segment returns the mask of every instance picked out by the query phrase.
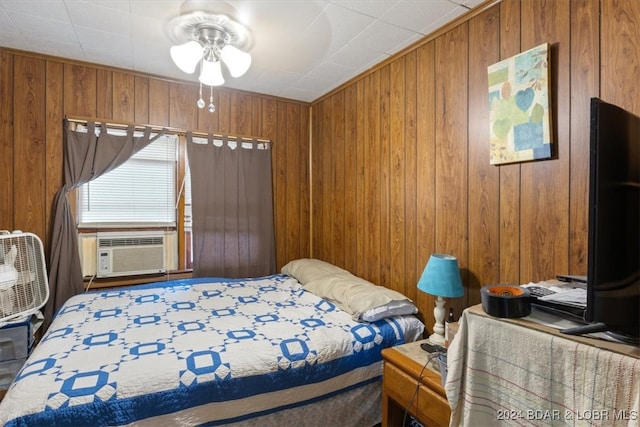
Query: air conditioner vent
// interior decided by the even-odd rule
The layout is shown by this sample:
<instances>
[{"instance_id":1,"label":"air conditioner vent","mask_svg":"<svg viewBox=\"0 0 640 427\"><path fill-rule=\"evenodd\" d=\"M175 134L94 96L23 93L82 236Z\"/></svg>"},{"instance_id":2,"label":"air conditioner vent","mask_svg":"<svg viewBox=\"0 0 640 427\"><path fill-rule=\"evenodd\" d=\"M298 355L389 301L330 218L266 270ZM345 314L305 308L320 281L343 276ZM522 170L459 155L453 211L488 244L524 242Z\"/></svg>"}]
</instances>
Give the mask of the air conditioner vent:
<instances>
[{"instance_id":1,"label":"air conditioner vent","mask_svg":"<svg viewBox=\"0 0 640 427\"><path fill-rule=\"evenodd\" d=\"M111 277L166 272L166 256L165 252L166 236L155 232L139 232L124 233L97 233L97 240L96 271L98 277Z\"/></svg>"},{"instance_id":2,"label":"air conditioner vent","mask_svg":"<svg viewBox=\"0 0 640 427\"><path fill-rule=\"evenodd\" d=\"M100 238L98 241L98 246L102 248L105 247L114 247L137 246L164 245L164 236L157 236L153 237L147 236L139 236L141 237L111 238Z\"/></svg>"}]
</instances>

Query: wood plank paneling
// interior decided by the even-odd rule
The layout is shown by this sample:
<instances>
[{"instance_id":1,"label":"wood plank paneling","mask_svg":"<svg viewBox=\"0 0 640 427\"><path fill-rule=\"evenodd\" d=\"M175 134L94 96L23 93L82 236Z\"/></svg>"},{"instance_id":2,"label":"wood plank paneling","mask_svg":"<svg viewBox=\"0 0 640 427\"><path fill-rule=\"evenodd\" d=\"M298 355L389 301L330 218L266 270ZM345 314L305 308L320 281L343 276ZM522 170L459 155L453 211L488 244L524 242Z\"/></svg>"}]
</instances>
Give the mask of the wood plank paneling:
<instances>
[{"instance_id":1,"label":"wood plank paneling","mask_svg":"<svg viewBox=\"0 0 640 427\"><path fill-rule=\"evenodd\" d=\"M167 81L152 79L149 82L149 103L150 107L149 116L149 124L165 126L169 126L170 121L169 116L170 95L169 84ZM210 129L204 128L199 128L206 131Z\"/></svg>"},{"instance_id":2,"label":"wood plank paneling","mask_svg":"<svg viewBox=\"0 0 640 427\"><path fill-rule=\"evenodd\" d=\"M332 189L330 192L330 206L344 206L345 200L345 159L344 116L344 95L342 92L331 97L331 110L336 112L331 121L331 153L335 155L334 160L331 164L331 175L329 180L329 184ZM330 254L329 258L333 264L344 265L344 234L345 228L344 223L345 219L343 209L338 212L334 211L331 216L330 233L331 237Z\"/></svg>"},{"instance_id":3,"label":"wood plank paneling","mask_svg":"<svg viewBox=\"0 0 640 427\"><path fill-rule=\"evenodd\" d=\"M205 102L205 108L197 108L197 115L198 129L206 131L212 131L219 128L219 114L215 112L211 113L208 108L209 103L212 102L217 110L219 107L219 102L218 91L209 92L208 96L203 94L203 98L202 98Z\"/></svg>"},{"instance_id":4,"label":"wood plank paneling","mask_svg":"<svg viewBox=\"0 0 640 427\"><path fill-rule=\"evenodd\" d=\"M299 244L298 245L298 252L290 250L287 254L288 258L280 261L282 265L291 260L303 257L309 257L311 253L310 238L311 240L311 224L310 205L311 201L310 172L310 109L306 106L298 105L299 122L297 130L291 130L298 135L298 139L292 143L288 144L288 149L294 153L292 157L297 158L299 163L298 175L292 178L293 183L291 197L296 197L296 191L299 198L297 222L293 227L297 226Z\"/></svg>"},{"instance_id":5,"label":"wood plank paneling","mask_svg":"<svg viewBox=\"0 0 640 427\"><path fill-rule=\"evenodd\" d=\"M323 141L322 125L326 122L323 118L322 120L313 120L311 127L311 169L310 174L316 174L311 181L311 198L312 202L311 207L311 255L318 258L322 259L322 240L321 227L324 222L323 209L323 180L322 178L323 164L322 160L324 156L321 151L327 144L319 144L315 141ZM324 106L324 102L320 102L312 107L312 111L313 117L318 117L323 114Z\"/></svg>"},{"instance_id":6,"label":"wood plank paneling","mask_svg":"<svg viewBox=\"0 0 640 427\"><path fill-rule=\"evenodd\" d=\"M436 143L435 120L436 111L435 102L435 42L431 41L417 50L417 82L416 86L417 94L416 98L418 119L417 124L417 144L416 151L417 165L416 188L418 193L416 211L417 231L416 268L419 279L428 261L430 254L435 252L436 243L435 230L435 209L436 203L435 196L435 163ZM416 292L416 302L422 313L423 319L430 329L433 325L433 313L434 299L423 292Z\"/></svg>"},{"instance_id":7,"label":"wood plank paneling","mask_svg":"<svg viewBox=\"0 0 640 427\"><path fill-rule=\"evenodd\" d=\"M113 74L113 81L112 102L113 110L112 119L117 121L131 123L135 123L135 77L129 73L115 72Z\"/></svg>"},{"instance_id":8,"label":"wood plank paneling","mask_svg":"<svg viewBox=\"0 0 640 427\"><path fill-rule=\"evenodd\" d=\"M108 70L98 69L96 72L96 81L100 83L97 85L95 97L96 97L96 116L99 118L104 118L113 119L113 104L114 100L113 91L113 72ZM91 117L90 113L87 117Z\"/></svg>"},{"instance_id":9,"label":"wood plank paneling","mask_svg":"<svg viewBox=\"0 0 640 427\"><path fill-rule=\"evenodd\" d=\"M599 65L599 3L589 0L579 0L571 2L571 94L570 148L571 146L570 165L569 239L569 274L578 275L587 275L588 244L588 213L586 208L588 204L590 124L590 98L598 94L600 76Z\"/></svg>"},{"instance_id":10,"label":"wood plank paneling","mask_svg":"<svg viewBox=\"0 0 640 427\"><path fill-rule=\"evenodd\" d=\"M86 67L74 64L64 63L64 104L63 109L66 115L70 116L91 117L97 117L97 79L98 73L96 69ZM109 93L111 80L109 72L109 78L106 82L101 79L99 87L99 92L102 96L111 98L111 93ZM112 118L112 111L106 109L100 113L104 113L103 118ZM103 101L99 105L106 106L109 102ZM101 71L100 76L105 75Z\"/></svg>"},{"instance_id":11,"label":"wood plank paneling","mask_svg":"<svg viewBox=\"0 0 640 427\"><path fill-rule=\"evenodd\" d=\"M620 0L601 0L601 7L601 72L601 96L604 101L610 102L636 114L640 114L640 88L638 84L640 73L640 2Z\"/></svg>"},{"instance_id":12,"label":"wood plank paneling","mask_svg":"<svg viewBox=\"0 0 640 427\"><path fill-rule=\"evenodd\" d=\"M374 283L385 284L381 280L381 261L386 254L386 248L382 251L380 247L381 223L381 192L380 173L381 163L380 154L381 150L380 143L380 111L379 107L380 93L380 71L375 71L365 78L365 130L366 134L364 164L366 168L365 172L364 191L365 196L364 209L366 223L364 256L365 266L365 277ZM327 158L325 162L331 162L331 158Z\"/></svg>"},{"instance_id":13,"label":"wood plank paneling","mask_svg":"<svg viewBox=\"0 0 640 427\"><path fill-rule=\"evenodd\" d=\"M231 94L228 92L219 92L218 97L218 103L216 107L216 111L218 118L218 122L219 132L227 134L232 133L231 120Z\"/></svg>"},{"instance_id":14,"label":"wood plank paneling","mask_svg":"<svg viewBox=\"0 0 640 427\"><path fill-rule=\"evenodd\" d=\"M499 45L500 36L498 24L500 16L499 8L493 8L469 20L469 111L474 111L469 116L468 130L469 164L469 249L468 270L474 273L467 276L468 300L469 305L480 303L480 288L487 283L499 283L500 278L499 263L500 248L497 244L500 234L499 214L500 210L500 168L489 164L489 106L487 100L487 67L500 60ZM480 276L485 283L479 281Z\"/></svg>"},{"instance_id":15,"label":"wood plank paneling","mask_svg":"<svg viewBox=\"0 0 640 427\"><path fill-rule=\"evenodd\" d=\"M46 245L50 244L51 224L53 213L53 204L55 196L64 183L64 152L63 145L59 142L63 140L63 126L64 112L62 108L64 92L64 68L62 64L57 62L47 61L46 72L46 148L45 221L47 228L47 233L40 237Z\"/></svg>"},{"instance_id":16,"label":"wood plank paneling","mask_svg":"<svg viewBox=\"0 0 640 427\"><path fill-rule=\"evenodd\" d=\"M364 104L365 100L365 80L361 79L355 85L356 89L355 94L357 109L355 113L356 119L356 137L354 141L356 146L350 148L356 152L356 176L355 188L357 192L356 197L356 248L356 263L355 274L361 277L366 277L368 261L365 257L361 255L365 253L365 237L367 230L365 207L366 200L365 191L365 176L366 172L365 163L367 134L365 124ZM311 220L315 222L315 215ZM314 114L313 119L317 118ZM313 175L313 169L310 174Z\"/></svg>"},{"instance_id":17,"label":"wood plank paneling","mask_svg":"<svg viewBox=\"0 0 640 427\"><path fill-rule=\"evenodd\" d=\"M405 143L406 103L406 69L405 58L404 57L392 62L388 68L390 72L390 90L389 111L382 113L389 123L389 140L385 142L384 146L388 146L388 154L383 155L388 166L388 217L389 231L382 234L389 237L383 240L382 247L387 247L388 251L382 251L388 253L387 264L383 264L383 271L389 271L388 278L383 275L382 281L389 287L400 292L405 292L406 250L405 243L406 239L405 224L405 178L406 148Z\"/></svg>"},{"instance_id":18,"label":"wood plank paneling","mask_svg":"<svg viewBox=\"0 0 640 427\"><path fill-rule=\"evenodd\" d=\"M197 107L194 101L194 92L192 87L176 83L169 83L169 126L182 129L197 129Z\"/></svg>"},{"instance_id":19,"label":"wood plank paneling","mask_svg":"<svg viewBox=\"0 0 640 427\"><path fill-rule=\"evenodd\" d=\"M521 167L518 163L505 165L499 167L500 179L500 212L499 216L500 230L499 250L500 254L500 283L507 283L516 284L520 282L520 215L521 209L520 200ZM520 0L505 0L499 4L500 12L500 23L499 27L500 35L500 60L505 59L520 53L520 41L521 23ZM483 284L493 283L489 281Z\"/></svg>"},{"instance_id":20,"label":"wood plank paneling","mask_svg":"<svg viewBox=\"0 0 640 427\"><path fill-rule=\"evenodd\" d=\"M273 188L273 197L275 206L282 206L284 209L277 209L274 213L274 218L276 234L285 236L276 247L276 251L277 259L285 259L287 251L287 231L288 227L286 213L286 193L287 189L286 184L286 177L287 155L286 145L287 137L287 105L278 105L276 114L277 128L276 141L281 141L282 144L275 143L272 153L273 175L274 179ZM220 99L229 99L221 96Z\"/></svg>"},{"instance_id":21,"label":"wood plank paneling","mask_svg":"<svg viewBox=\"0 0 640 427\"><path fill-rule=\"evenodd\" d=\"M141 76L135 76L134 81L135 92L134 93L134 122L146 124L150 124L149 117L149 79Z\"/></svg>"},{"instance_id":22,"label":"wood plank paneling","mask_svg":"<svg viewBox=\"0 0 640 427\"><path fill-rule=\"evenodd\" d=\"M332 142L331 127L332 121L329 115L332 111L331 106L331 100L329 97L323 104L322 113L327 117L322 123L321 130L323 138L327 138L328 142L318 146L322 151L321 156L327 160L322 162L319 172L319 177L322 182L320 189L321 206L323 222L316 224L320 226L319 233L320 255L322 259L332 262L331 243L331 233L332 215L334 215L334 209L331 205L332 179L333 171L331 158Z\"/></svg>"},{"instance_id":23,"label":"wood plank paneling","mask_svg":"<svg viewBox=\"0 0 640 427\"><path fill-rule=\"evenodd\" d=\"M358 174L359 170L358 165L358 122L357 85L352 85L345 89L344 98L344 153L345 157L344 162L345 185L344 200L344 244L345 248L344 257L344 265L347 270L354 272L358 270L358 249L357 244L359 223L360 223L358 212Z\"/></svg>"},{"instance_id":24,"label":"wood plank paneling","mask_svg":"<svg viewBox=\"0 0 640 427\"><path fill-rule=\"evenodd\" d=\"M14 81L13 70L14 56L0 50L0 101L0 144L0 194L0 230L7 230L11 231L15 229L13 200L14 196L14 170L15 166L14 157L14 109L13 86Z\"/></svg>"},{"instance_id":25,"label":"wood plank paneling","mask_svg":"<svg viewBox=\"0 0 640 427\"><path fill-rule=\"evenodd\" d=\"M14 61L14 108L18 111L14 111L14 190L13 203L15 223L16 228L25 231L30 231L40 236L45 236L47 228L46 219L46 160L47 156L46 143L46 64L44 60L28 57L16 57Z\"/></svg>"},{"instance_id":26,"label":"wood plank paneling","mask_svg":"<svg viewBox=\"0 0 640 427\"><path fill-rule=\"evenodd\" d=\"M287 129L286 136L283 146L286 151L282 164L282 175L284 188L279 193L287 198L284 201L284 214L283 229L285 248L282 259L291 260L300 250L300 238L301 230L299 229L300 219L300 197L297 196L298 192L298 186L297 179L299 175L301 167L297 149L290 150L289 147L299 145L299 135L297 131L300 125L300 113L297 104L288 104L286 110ZM286 194L296 195L296 197L286 197Z\"/></svg>"},{"instance_id":27,"label":"wood plank paneling","mask_svg":"<svg viewBox=\"0 0 640 427\"><path fill-rule=\"evenodd\" d=\"M410 298L415 299L417 290L415 286L421 273L416 269L417 261L417 242L418 238L417 231L417 110L417 52L413 51L407 54L405 61L405 126L404 130L405 150L404 154L405 162L405 169L403 186L405 207L404 224L405 231L404 246L405 256L404 274L400 291Z\"/></svg>"},{"instance_id":28,"label":"wood plank paneling","mask_svg":"<svg viewBox=\"0 0 640 427\"><path fill-rule=\"evenodd\" d=\"M252 125L251 127L252 114L251 105L251 97L245 93L239 93L233 92L231 98L231 115L234 119L233 133L241 135L251 135Z\"/></svg>"},{"instance_id":29,"label":"wood plank paneling","mask_svg":"<svg viewBox=\"0 0 640 427\"><path fill-rule=\"evenodd\" d=\"M546 1L523 1L521 10L523 26L521 31L522 49L526 50L544 43L549 43L551 50L549 65L551 78L549 92L552 115L553 160L523 163L521 167L521 257L521 276L536 281L552 278L569 270L568 260L569 246L568 238L569 184L569 115L561 113L569 111L570 87L570 52L569 47L570 25L569 0Z\"/></svg>"},{"instance_id":30,"label":"wood plank paneling","mask_svg":"<svg viewBox=\"0 0 640 427\"><path fill-rule=\"evenodd\" d=\"M587 232L588 98L599 95L636 112L640 109L637 81L640 70L640 4L618 0L505 0L468 15L351 81L313 103L312 219L314 240L312 255L328 260L336 253L355 250L341 265L370 281L403 291L417 302L429 330L432 326L433 298L415 290L415 285L431 253L447 252L457 256L466 290L465 297L451 302L458 316L462 307L480 302L480 286L492 283L523 283L551 278L560 273L585 274ZM551 94L554 154L552 159L496 166L489 165L488 138L487 66L545 42L551 44ZM331 184L332 165L354 162L350 155L335 149L331 128L336 121L345 123L345 135L349 135L349 126L355 127L355 170L344 187ZM356 243L325 235L338 230L337 217L355 229ZM325 206L330 196L335 200L345 200L344 206ZM354 197L356 205L354 213L345 199ZM326 102L341 93L345 102Z\"/></svg>"},{"instance_id":31,"label":"wood plank paneling","mask_svg":"<svg viewBox=\"0 0 640 427\"><path fill-rule=\"evenodd\" d=\"M436 116L435 121L436 143L436 179L435 183L436 209L435 215L436 251L455 256L461 269L462 282L467 283L468 249L467 243L468 235L468 193L467 108L456 108L456 106L468 106L468 25L464 23L435 40ZM455 313L461 313L470 294L467 287L464 297L451 300L449 305L454 307Z\"/></svg>"},{"instance_id":32,"label":"wood plank paneling","mask_svg":"<svg viewBox=\"0 0 640 427\"><path fill-rule=\"evenodd\" d=\"M371 172L377 174L379 204L376 208L379 212L379 218L377 226L378 232L376 245L378 249L378 275L374 283L382 283L391 288L391 272L392 256L390 248L392 220L390 208L390 186L391 166L390 162L391 138L391 130L392 122L390 114L391 104L391 63L379 69L379 133L377 160L379 169ZM399 121L404 118L396 116Z\"/></svg>"},{"instance_id":33,"label":"wood plank paneling","mask_svg":"<svg viewBox=\"0 0 640 427\"><path fill-rule=\"evenodd\" d=\"M260 134L262 127L262 102L261 98L257 96L252 96L251 101L252 105L251 106L252 111L251 124L252 128L250 134L251 135L256 135ZM307 136L307 143L309 140L308 135ZM308 134L308 128L306 133ZM307 122L308 124L308 117Z\"/></svg>"}]
</instances>

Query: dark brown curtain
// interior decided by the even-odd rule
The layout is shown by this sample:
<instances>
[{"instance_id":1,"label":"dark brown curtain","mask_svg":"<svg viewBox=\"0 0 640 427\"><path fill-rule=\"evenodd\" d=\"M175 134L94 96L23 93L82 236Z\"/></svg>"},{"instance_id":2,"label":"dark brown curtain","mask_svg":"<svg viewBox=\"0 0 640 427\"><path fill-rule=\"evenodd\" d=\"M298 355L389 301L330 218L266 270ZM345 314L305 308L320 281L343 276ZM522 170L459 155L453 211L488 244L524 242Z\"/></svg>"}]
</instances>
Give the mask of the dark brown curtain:
<instances>
[{"instance_id":1,"label":"dark brown curtain","mask_svg":"<svg viewBox=\"0 0 640 427\"><path fill-rule=\"evenodd\" d=\"M193 232L193 277L210 276L236 278L257 277L276 273L271 166L271 144L252 140L208 136L206 143L195 143L191 133L187 133L187 147L191 177Z\"/></svg>"},{"instance_id":2,"label":"dark brown curtain","mask_svg":"<svg viewBox=\"0 0 640 427\"><path fill-rule=\"evenodd\" d=\"M145 127L143 137L134 137L134 125L128 126L126 136L108 134L106 127L102 128L99 136L95 135L96 122L87 122L87 132L74 131L72 123L65 119L64 124L65 131L64 158L64 185L56 194L53 206L54 214L49 265L49 277L50 297L45 309L45 327L47 327L54 314L67 299L84 291L81 264L78 247L78 237L77 228L67 196L69 191L100 176L120 166L134 154L162 135L164 131L151 138L151 128Z\"/></svg>"}]
</instances>

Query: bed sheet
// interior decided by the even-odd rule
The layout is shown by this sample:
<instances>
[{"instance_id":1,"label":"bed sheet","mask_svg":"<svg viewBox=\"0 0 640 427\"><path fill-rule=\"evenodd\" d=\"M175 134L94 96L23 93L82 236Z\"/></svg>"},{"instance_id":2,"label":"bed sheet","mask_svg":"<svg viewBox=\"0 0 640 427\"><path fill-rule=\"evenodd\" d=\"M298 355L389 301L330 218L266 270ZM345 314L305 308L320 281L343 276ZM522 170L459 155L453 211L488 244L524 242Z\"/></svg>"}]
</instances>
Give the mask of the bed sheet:
<instances>
[{"instance_id":1,"label":"bed sheet","mask_svg":"<svg viewBox=\"0 0 640 427\"><path fill-rule=\"evenodd\" d=\"M32 353L0 404L0 425L112 425L156 423L186 425L217 425L238 422L306 404L379 381L381 374L380 349L418 339L423 331L423 324L413 316L394 317L371 323L358 323L334 305L304 290L296 280L283 274L253 279L203 278L162 282L120 290L91 292L73 297L61 308L46 334Z\"/></svg>"}]
</instances>

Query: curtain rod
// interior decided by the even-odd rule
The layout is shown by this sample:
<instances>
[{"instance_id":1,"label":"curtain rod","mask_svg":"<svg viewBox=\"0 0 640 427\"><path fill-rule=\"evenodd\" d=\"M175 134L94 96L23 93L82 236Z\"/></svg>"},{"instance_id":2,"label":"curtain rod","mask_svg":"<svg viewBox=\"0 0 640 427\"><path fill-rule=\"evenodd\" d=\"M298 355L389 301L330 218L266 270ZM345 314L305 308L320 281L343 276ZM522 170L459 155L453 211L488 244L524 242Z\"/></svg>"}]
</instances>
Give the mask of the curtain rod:
<instances>
[{"instance_id":1,"label":"curtain rod","mask_svg":"<svg viewBox=\"0 0 640 427\"><path fill-rule=\"evenodd\" d=\"M103 124L108 127L125 129L129 126L134 126L135 129L141 131L148 127L157 132L164 130L173 134L186 135L188 131L180 128L147 124L141 124L125 122L115 122L110 120L81 117L73 117L65 116L65 119L72 123L83 124L85 125L91 121L97 124ZM221 138L225 137L242 140L254 140L263 143L274 143L269 139L256 137L236 135L226 135L218 133L209 133L197 131L191 131L193 136L206 138L210 135Z\"/></svg>"}]
</instances>

